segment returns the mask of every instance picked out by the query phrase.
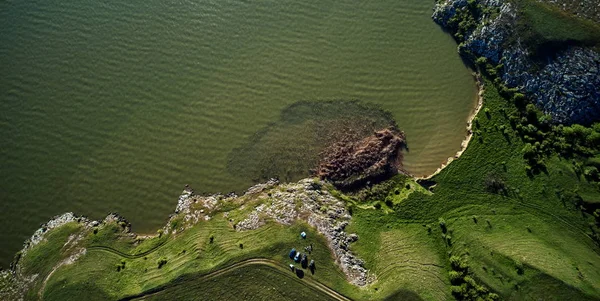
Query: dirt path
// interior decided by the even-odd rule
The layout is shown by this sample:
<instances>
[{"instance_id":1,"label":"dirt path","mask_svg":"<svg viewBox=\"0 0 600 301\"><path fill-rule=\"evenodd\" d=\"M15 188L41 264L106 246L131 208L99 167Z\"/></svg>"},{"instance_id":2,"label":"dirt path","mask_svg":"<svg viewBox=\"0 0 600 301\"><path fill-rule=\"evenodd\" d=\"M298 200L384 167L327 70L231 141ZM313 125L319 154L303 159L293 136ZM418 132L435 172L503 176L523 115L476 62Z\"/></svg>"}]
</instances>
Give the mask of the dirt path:
<instances>
[{"instance_id":1,"label":"dirt path","mask_svg":"<svg viewBox=\"0 0 600 301\"><path fill-rule=\"evenodd\" d=\"M113 248L105 246L91 246L86 249L89 251L103 251L115 254L116 255L127 258L128 259L137 259L152 253L162 246L166 243L166 240L148 250L138 254L133 255L125 253Z\"/></svg>"},{"instance_id":2,"label":"dirt path","mask_svg":"<svg viewBox=\"0 0 600 301\"><path fill-rule=\"evenodd\" d=\"M277 262L269 259L261 258L255 258L242 261L216 271L195 278L193 281L204 281L209 280L235 270L239 268L254 265L265 265L273 268L284 275L291 274L289 268L283 267ZM340 294L334 290L313 279L306 277L302 279L299 279L293 276L288 277L302 284L309 286L313 289L325 294L335 300L342 301L349 301L350 299ZM181 285L185 285L184 283L173 286L163 286L149 292L145 292L137 295L127 297L120 299L121 301L132 300L142 300L147 297L155 295L167 289L177 287Z\"/></svg>"}]
</instances>

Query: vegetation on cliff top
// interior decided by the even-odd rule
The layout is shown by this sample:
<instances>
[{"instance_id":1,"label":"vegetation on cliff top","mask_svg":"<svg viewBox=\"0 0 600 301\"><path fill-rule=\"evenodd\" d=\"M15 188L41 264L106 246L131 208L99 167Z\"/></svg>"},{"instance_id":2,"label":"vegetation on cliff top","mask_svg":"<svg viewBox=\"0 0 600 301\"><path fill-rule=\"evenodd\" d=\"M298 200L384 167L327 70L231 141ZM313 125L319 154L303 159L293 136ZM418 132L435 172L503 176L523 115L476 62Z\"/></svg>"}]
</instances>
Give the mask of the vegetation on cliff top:
<instances>
[{"instance_id":1,"label":"vegetation on cliff top","mask_svg":"<svg viewBox=\"0 0 600 301\"><path fill-rule=\"evenodd\" d=\"M542 58L546 56L551 55L557 51L566 47L575 45L596 47L600 46L600 25L592 21L580 18L575 18L569 13L562 10L557 7L537 1L525 0L514 0L519 14L518 22L516 28L519 36L526 46L534 55Z\"/></svg>"}]
</instances>

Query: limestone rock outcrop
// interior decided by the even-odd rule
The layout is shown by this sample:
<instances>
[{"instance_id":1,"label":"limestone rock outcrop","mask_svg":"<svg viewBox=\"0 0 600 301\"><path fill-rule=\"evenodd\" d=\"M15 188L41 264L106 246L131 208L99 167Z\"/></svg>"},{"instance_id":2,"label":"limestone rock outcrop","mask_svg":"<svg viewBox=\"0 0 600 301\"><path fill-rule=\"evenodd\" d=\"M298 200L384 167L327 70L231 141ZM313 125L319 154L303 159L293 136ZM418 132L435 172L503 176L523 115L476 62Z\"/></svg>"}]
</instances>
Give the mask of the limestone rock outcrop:
<instances>
[{"instance_id":1,"label":"limestone rock outcrop","mask_svg":"<svg viewBox=\"0 0 600 301\"><path fill-rule=\"evenodd\" d=\"M538 107L551 116L555 122L570 124L574 123L589 124L600 120L600 54L592 49L574 45L568 45L545 57L543 62L533 61L530 53L522 43L515 28L518 16L516 9L510 2L503 0L482 0L476 2L482 13L475 17L477 26L472 30L457 38L459 53L470 60L483 56L488 62L499 66L499 76L507 87L516 88L528 96ZM469 0L438 0L435 6L432 18L439 25L451 31L452 23L460 13L469 13Z\"/></svg>"}]
</instances>

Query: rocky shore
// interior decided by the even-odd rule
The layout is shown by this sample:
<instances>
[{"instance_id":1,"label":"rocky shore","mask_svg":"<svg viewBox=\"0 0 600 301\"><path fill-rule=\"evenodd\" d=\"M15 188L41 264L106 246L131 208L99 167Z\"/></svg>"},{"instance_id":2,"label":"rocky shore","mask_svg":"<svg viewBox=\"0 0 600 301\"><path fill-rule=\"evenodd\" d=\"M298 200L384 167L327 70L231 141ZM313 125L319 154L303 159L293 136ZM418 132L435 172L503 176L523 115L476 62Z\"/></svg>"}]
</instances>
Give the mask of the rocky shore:
<instances>
[{"instance_id":1,"label":"rocky shore","mask_svg":"<svg viewBox=\"0 0 600 301\"><path fill-rule=\"evenodd\" d=\"M129 234L130 225L124 218L115 213L111 213L105 217L102 221L94 221L82 216L78 216L71 212L69 212L56 216L47 222L41 225L33 234L30 238L25 241L22 249L17 254L9 269L0 271L0 300L23 300L25 293L38 278L38 274L30 275L25 275L19 263L21 258L37 245L45 241L48 233L69 223L76 223L84 229L77 235L71 235L63 247L63 252L70 254L67 258L57 263L46 277L42 281L43 286L53 273L57 269L62 266L72 264L82 256L85 255L87 250L79 245L85 234L101 224L107 224L113 222L118 222L124 225L123 231Z\"/></svg>"},{"instance_id":2,"label":"rocky shore","mask_svg":"<svg viewBox=\"0 0 600 301\"><path fill-rule=\"evenodd\" d=\"M264 183L253 186L241 197L234 194L204 196L196 195L190 187L186 186L179 198L175 211L170 217L168 222L156 235L176 234L196 225L199 221L208 221L218 213L227 218L229 213L220 211L224 205L237 204L241 210L251 202L258 205L242 220L231 224L236 231L249 231L260 227L270 221L288 225L298 221L306 222L327 238L329 247L334 255L338 264L351 283L362 287L375 279L364 266L364 262L349 251L349 244L358 240L358 235L345 233L345 229L351 219L344 202L331 195L324 187L325 183L317 179L305 179L295 183L282 184L273 179ZM144 239L152 236L140 236L129 231L132 225L116 213L112 213L100 221L95 221L69 212L55 217L41 226L24 244L16 259L8 270L0 271L0 300L21 300L32 283L40 281L38 275L24 275L18 260L26 255L31 249L45 240L48 233L67 224L76 223L83 230L69 237L63 248L70 256L55 265L51 272L42 281L43 286L56 269L64 265L72 264L87 252L80 243L87 233L98 227L115 222L121 225L123 234Z\"/></svg>"},{"instance_id":3,"label":"rocky shore","mask_svg":"<svg viewBox=\"0 0 600 301\"><path fill-rule=\"evenodd\" d=\"M297 220L305 221L320 233L325 236L338 264L350 282L358 286L364 286L375 280L364 266L364 261L356 257L349 249L350 244L358 240L358 236L354 233L349 234L344 231L351 219L344 202L334 197L327 190L321 189L326 183L313 179L305 179L296 183L282 184L270 192L270 196L263 195L269 198L270 202L260 204L243 220L236 224L236 231L246 231L256 229L264 225L267 220L273 220L282 224L288 225Z\"/></svg>"},{"instance_id":4,"label":"rocky shore","mask_svg":"<svg viewBox=\"0 0 600 301\"><path fill-rule=\"evenodd\" d=\"M475 28L461 35L455 35L459 44L458 50L461 55L475 63L475 59L481 58L498 67L499 77L508 88L516 88L528 96L538 107L551 116L555 122L570 124L574 123L589 124L600 119L600 54L592 49L578 46L568 45L551 55L544 57L544 62L534 62L531 58L531 54L522 43L515 28L518 16L516 9L508 0L482 0L476 2L481 13L476 16L471 15L475 20ZM432 17L435 22L449 31L453 30L453 22L472 11L468 0L437 0Z\"/></svg>"},{"instance_id":5,"label":"rocky shore","mask_svg":"<svg viewBox=\"0 0 600 301\"><path fill-rule=\"evenodd\" d=\"M239 196L232 194L225 196L221 195L205 196L195 195L192 189L188 187L184 190L179 198L175 213L171 215L169 222L161 231L165 234L170 233L175 234L195 225L198 221L211 219L223 205L232 203L239 204L241 210L252 205L256 206L239 221L229 220L236 231L248 231L257 229L272 221L285 225L289 225L297 221L304 221L313 227L327 239L329 247L336 258L336 262L345 274L350 282L358 286L363 286L369 284L375 279L364 266L364 261L356 257L349 249L350 244L358 240L358 235L346 233L345 228L349 224L351 217L344 202L331 195L324 187L326 183L316 179L308 178L298 182L281 184L278 180L272 179L264 183L258 184L248 189L245 195ZM182 219L184 223L178 223L178 228L172 229L173 221ZM229 218L229 212L223 212L224 217Z\"/></svg>"}]
</instances>

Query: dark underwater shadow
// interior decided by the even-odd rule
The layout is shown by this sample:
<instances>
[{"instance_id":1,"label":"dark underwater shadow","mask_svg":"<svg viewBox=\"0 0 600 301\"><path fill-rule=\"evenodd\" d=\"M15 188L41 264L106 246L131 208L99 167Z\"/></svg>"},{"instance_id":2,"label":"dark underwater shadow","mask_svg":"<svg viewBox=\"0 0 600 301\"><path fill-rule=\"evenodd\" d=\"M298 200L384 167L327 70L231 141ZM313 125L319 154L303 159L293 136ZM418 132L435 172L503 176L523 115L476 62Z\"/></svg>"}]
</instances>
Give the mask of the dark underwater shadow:
<instances>
[{"instance_id":1,"label":"dark underwater shadow","mask_svg":"<svg viewBox=\"0 0 600 301\"><path fill-rule=\"evenodd\" d=\"M254 182L260 182L273 178L278 178L283 181L294 181L309 176L312 168L316 166L321 152L328 146L338 141L342 137L346 138L351 137L358 140L373 134L374 131L390 127L397 128L393 115L378 105L363 102L356 100L334 100L332 101L303 101L292 104L281 112L279 119L260 130L253 135L239 147L232 150L228 156L227 169L232 176L250 180Z\"/></svg>"}]
</instances>

